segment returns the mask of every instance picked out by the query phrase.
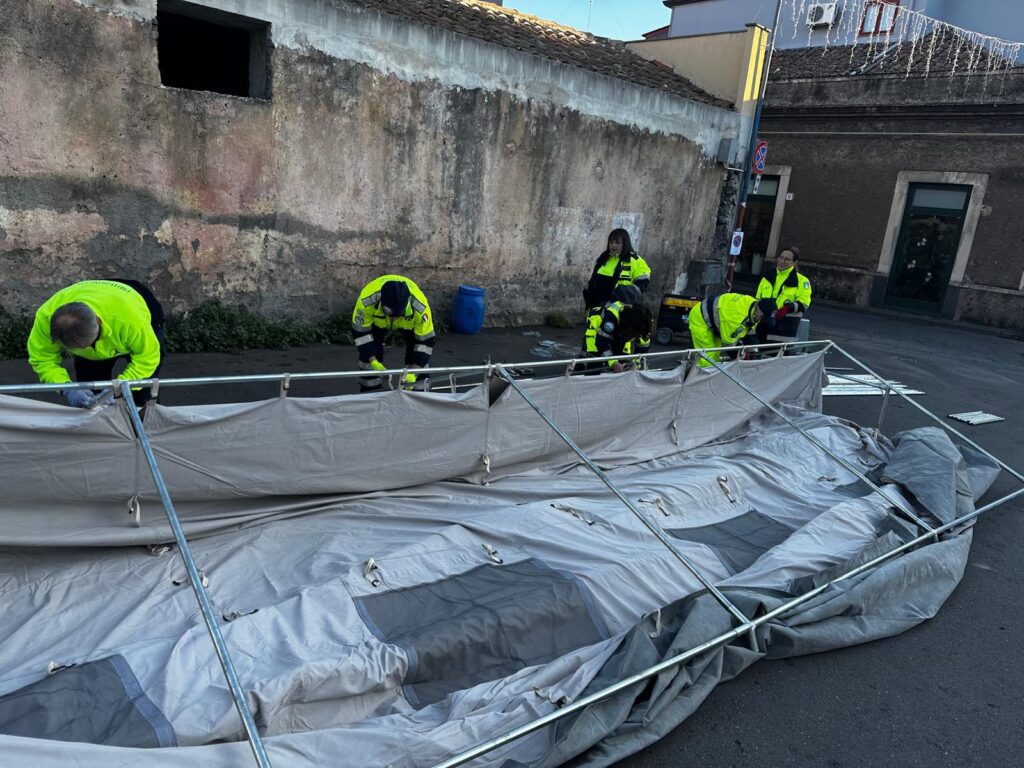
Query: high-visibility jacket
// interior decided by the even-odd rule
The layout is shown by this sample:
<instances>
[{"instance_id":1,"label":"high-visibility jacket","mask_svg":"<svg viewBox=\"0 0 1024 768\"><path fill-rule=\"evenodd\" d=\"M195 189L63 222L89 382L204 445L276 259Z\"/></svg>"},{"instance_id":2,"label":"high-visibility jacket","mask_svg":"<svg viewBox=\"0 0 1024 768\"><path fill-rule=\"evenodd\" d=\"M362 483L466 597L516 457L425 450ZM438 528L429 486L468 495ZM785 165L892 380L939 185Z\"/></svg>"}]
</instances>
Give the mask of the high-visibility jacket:
<instances>
[{"instance_id":1,"label":"high-visibility jacket","mask_svg":"<svg viewBox=\"0 0 1024 768\"><path fill-rule=\"evenodd\" d=\"M650 337L630 339L617 339L615 335L621 313L625 306L621 301L611 301L600 307L591 309L588 315L584 341L584 350L588 357L603 357L614 354L628 355L633 354L642 354L648 352L650 347ZM606 362L609 367L615 364L616 360L610 359Z\"/></svg>"},{"instance_id":2,"label":"high-visibility jacket","mask_svg":"<svg viewBox=\"0 0 1024 768\"><path fill-rule=\"evenodd\" d=\"M692 335L707 329L717 342L714 346L734 346L747 335L755 330L757 324L750 320L751 309L757 302L756 297L735 293L725 293L716 297L704 299L699 306L689 313L689 323Z\"/></svg>"},{"instance_id":3,"label":"high-visibility jacket","mask_svg":"<svg viewBox=\"0 0 1024 768\"><path fill-rule=\"evenodd\" d=\"M95 313L101 322L100 336L92 346L85 348L70 348L66 350L75 356L91 360L104 360L127 355L131 358L129 364L118 378L123 380L149 378L160 364L161 354L159 341L152 327L151 313L142 296L132 288L120 282L104 280L89 280L73 284L57 292L37 310L27 346L30 364L43 383L66 383L71 381L69 374L61 365L62 346L50 337L50 326L53 313L63 305L76 302L87 304Z\"/></svg>"},{"instance_id":4,"label":"high-visibility jacket","mask_svg":"<svg viewBox=\"0 0 1024 768\"><path fill-rule=\"evenodd\" d=\"M794 266L780 272L773 270L761 279L755 295L756 299L772 298L776 300L776 305L779 309L788 301L794 303L794 313L800 313L806 310L811 302L811 285L809 281L804 275L800 274Z\"/></svg>"},{"instance_id":5,"label":"high-visibility jacket","mask_svg":"<svg viewBox=\"0 0 1024 768\"><path fill-rule=\"evenodd\" d=\"M634 252L614 256L605 252L598 258L587 286L584 291L584 299L588 308L600 307L612 299L612 293L615 287L622 284L634 284L642 291L646 289L651 277L651 271L645 260Z\"/></svg>"},{"instance_id":6,"label":"high-visibility jacket","mask_svg":"<svg viewBox=\"0 0 1024 768\"><path fill-rule=\"evenodd\" d=\"M375 356L376 343L373 329L406 331L413 334L415 342L413 353L417 365L426 366L432 353L435 336L431 310L424 294L411 279L398 275L384 275L372 281L362 289L354 307L352 318L354 342L359 352L359 359L364 362ZM381 305L381 290L384 284L392 281L404 282L409 288L410 298L403 314L390 317L384 314Z\"/></svg>"}]
</instances>

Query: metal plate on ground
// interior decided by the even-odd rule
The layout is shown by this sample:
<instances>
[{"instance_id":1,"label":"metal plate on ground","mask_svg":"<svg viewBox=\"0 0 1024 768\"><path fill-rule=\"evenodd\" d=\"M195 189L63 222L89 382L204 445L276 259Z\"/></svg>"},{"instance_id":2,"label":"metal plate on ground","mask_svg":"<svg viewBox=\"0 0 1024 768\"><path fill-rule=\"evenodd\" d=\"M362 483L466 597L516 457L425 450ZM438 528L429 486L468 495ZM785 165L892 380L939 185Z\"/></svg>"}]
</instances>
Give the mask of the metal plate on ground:
<instances>
[{"instance_id":1,"label":"metal plate on ground","mask_svg":"<svg viewBox=\"0 0 1024 768\"><path fill-rule=\"evenodd\" d=\"M968 412L955 414L949 414L948 417L971 425L977 425L1005 421L1005 418L992 414L981 411Z\"/></svg>"},{"instance_id":2,"label":"metal plate on ground","mask_svg":"<svg viewBox=\"0 0 1024 768\"><path fill-rule=\"evenodd\" d=\"M855 395L872 396L882 396L887 388L875 377L868 374L837 374L828 369L828 383L821 393L826 396L851 396ZM889 385L893 394L918 395L924 395L923 391L917 390L894 380L884 380L885 384Z\"/></svg>"}]
</instances>

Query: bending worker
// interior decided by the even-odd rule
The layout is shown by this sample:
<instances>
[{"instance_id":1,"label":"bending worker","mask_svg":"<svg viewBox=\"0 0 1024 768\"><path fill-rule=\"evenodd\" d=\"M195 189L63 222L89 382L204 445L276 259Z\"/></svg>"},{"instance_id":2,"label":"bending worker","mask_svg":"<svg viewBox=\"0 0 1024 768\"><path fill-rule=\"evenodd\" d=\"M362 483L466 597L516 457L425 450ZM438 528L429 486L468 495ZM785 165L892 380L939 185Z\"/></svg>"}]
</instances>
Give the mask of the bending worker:
<instances>
[{"instance_id":1,"label":"bending worker","mask_svg":"<svg viewBox=\"0 0 1024 768\"><path fill-rule=\"evenodd\" d=\"M641 292L645 291L650 282L651 272L649 266L633 249L628 231L620 228L612 231L608 237L606 250L600 254L595 263L592 274L584 291L584 302L587 310L602 306L613 298L612 294L617 285L635 285Z\"/></svg>"},{"instance_id":2,"label":"bending worker","mask_svg":"<svg viewBox=\"0 0 1024 768\"><path fill-rule=\"evenodd\" d=\"M161 365L164 334L164 317L162 307L147 287L134 280L83 280L59 291L38 308L27 344L29 361L42 383L61 384L72 380L61 364L62 352L66 350L73 356L75 376L78 381L96 381L111 380L115 361L127 358L128 364L118 378L124 380L153 378L158 374ZM96 401L96 395L88 390L68 389L61 393L70 406L90 408ZM150 400L150 387L133 390L133 399L138 407Z\"/></svg>"},{"instance_id":3,"label":"bending worker","mask_svg":"<svg viewBox=\"0 0 1024 768\"><path fill-rule=\"evenodd\" d=\"M651 330L653 317L651 311L643 305L641 292L635 285L621 285L615 289L613 299L602 306L591 309L588 315L584 341L584 352L587 357L604 357L612 355L642 354L649 351ZM610 357L603 365L595 363L587 372L596 373L603 368L613 372L622 372L630 366L630 362L623 363Z\"/></svg>"},{"instance_id":4,"label":"bending worker","mask_svg":"<svg viewBox=\"0 0 1024 768\"><path fill-rule=\"evenodd\" d=\"M405 366L414 369L428 367L435 342L435 336L430 307L424 294L411 279L397 275L384 275L372 281L363 288L356 302L352 317L352 329L359 356L359 367L363 370L385 370L384 357L384 343L387 332L393 330L401 334L406 343ZM428 385L428 376L409 372L402 383L405 389L426 390ZM383 378L377 374L359 377L360 392L377 391L383 387Z\"/></svg>"},{"instance_id":5,"label":"bending worker","mask_svg":"<svg viewBox=\"0 0 1024 768\"><path fill-rule=\"evenodd\" d=\"M811 302L811 286L809 280L798 271L799 249L794 246L781 250L776 259L776 268L761 279L755 295L757 299L773 299L776 305L771 317L767 317L758 330L759 341L786 342L797 338L800 321Z\"/></svg>"},{"instance_id":6,"label":"bending worker","mask_svg":"<svg viewBox=\"0 0 1024 768\"><path fill-rule=\"evenodd\" d=\"M702 300L699 306L692 309L689 314L689 327L694 349L706 349L739 345L748 334L753 333L767 312L771 312L775 306L771 300L758 300L754 297L736 293L727 293ZM707 352L708 357L717 362L721 360L720 352ZM702 367L711 367L711 362L701 357L697 363Z\"/></svg>"}]
</instances>

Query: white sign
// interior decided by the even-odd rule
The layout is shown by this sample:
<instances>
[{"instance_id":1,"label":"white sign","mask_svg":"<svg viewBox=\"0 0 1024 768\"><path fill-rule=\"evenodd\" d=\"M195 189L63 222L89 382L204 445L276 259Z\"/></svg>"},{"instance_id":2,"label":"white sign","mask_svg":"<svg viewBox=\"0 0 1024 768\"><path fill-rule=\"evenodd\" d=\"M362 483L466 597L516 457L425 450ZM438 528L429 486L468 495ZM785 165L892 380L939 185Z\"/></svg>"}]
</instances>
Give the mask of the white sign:
<instances>
[{"instance_id":1,"label":"white sign","mask_svg":"<svg viewBox=\"0 0 1024 768\"><path fill-rule=\"evenodd\" d=\"M741 253L744 235L743 230L735 230L732 236L730 250L730 256L737 256Z\"/></svg>"}]
</instances>

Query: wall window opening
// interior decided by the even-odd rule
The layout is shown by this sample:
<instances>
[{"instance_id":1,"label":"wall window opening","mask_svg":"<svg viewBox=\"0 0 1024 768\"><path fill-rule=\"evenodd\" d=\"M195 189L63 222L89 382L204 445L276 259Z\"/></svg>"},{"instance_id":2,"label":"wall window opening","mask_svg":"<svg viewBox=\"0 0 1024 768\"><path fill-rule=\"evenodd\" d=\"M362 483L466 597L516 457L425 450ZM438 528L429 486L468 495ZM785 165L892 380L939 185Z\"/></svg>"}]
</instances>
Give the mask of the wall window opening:
<instances>
[{"instance_id":1,"label":"wall window opening","mask_svg":"<svg viewBox=\"0 0 1024 768\"><path fill-rule=\"evenodd\" d=\"M270 52L271 46L270 23L178 0L159 0L157 11L158 41L158 58L161 83L166 86L263 99L270 99Z\"/></svg>"},{"instance_id":2,"label":"wall window opening","mask_svg":"<svg viewBox=\"0 0 1024 768\"><path fill-rule=\"evenodd\" d=\"M865 6L864 14L860 30L860 35L864 36L885 35L890 34L894 30L901 0L873 0Z\"/></svg>"}]
</instances>

